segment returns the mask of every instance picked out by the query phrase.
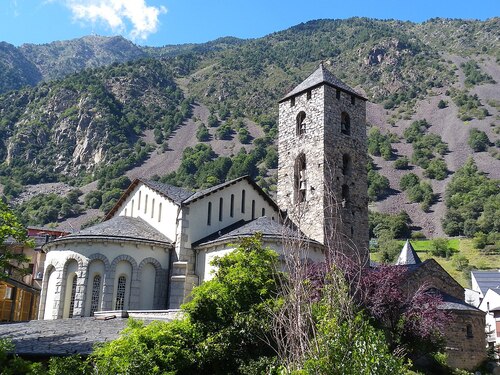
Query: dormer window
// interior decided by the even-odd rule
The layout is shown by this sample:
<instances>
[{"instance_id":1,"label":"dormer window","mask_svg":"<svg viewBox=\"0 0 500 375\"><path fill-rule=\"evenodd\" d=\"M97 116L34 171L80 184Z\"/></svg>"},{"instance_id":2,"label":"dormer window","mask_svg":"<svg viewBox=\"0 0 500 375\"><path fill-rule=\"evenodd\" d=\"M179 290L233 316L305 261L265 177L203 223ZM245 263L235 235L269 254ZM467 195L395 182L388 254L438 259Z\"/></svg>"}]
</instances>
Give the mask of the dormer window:
<instances>
[{"instance_id":1,"label":"dormer window","mask_svg":"<svg viewBox=\"0 0 500 375\"><path fill-rule=\"evenodd\" d=\"M341 117L341 133L346 135L350 135L350 119L349 115L345 112L342 112Z\"/></svg>"},{"instance_id":2,"label":"dormer window","mask_svg":"<svg viewBox=\"0 0 500 375\"><path fill-rule=\"evenodd\" d=\"M297 136L299 136L305 134L306 130L306 122L305 124L306 117L306 113L303 111L302 111L297 115L296 122L296 132Z\"/></svg>"}]
</instances>

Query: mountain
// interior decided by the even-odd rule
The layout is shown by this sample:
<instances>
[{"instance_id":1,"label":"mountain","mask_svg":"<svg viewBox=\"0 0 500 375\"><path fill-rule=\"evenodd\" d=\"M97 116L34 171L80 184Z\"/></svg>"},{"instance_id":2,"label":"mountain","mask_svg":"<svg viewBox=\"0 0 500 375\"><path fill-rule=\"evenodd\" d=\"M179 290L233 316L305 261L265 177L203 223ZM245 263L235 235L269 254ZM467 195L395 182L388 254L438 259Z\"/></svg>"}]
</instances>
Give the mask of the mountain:
<instances>
[{"instance_id":1,"label":"mountain","mask_svg":"<svg viewBox=\"0 0 500 375\"><path fill-rule=\"evenodd\" d=\"M333 73L368 97L369 150L374 162L372 208L383 212L408 211L415 228L431 236L443 235L441 220L445 213L445 189L457 171L471 155L480 169L492 178L500 178L499 145L500 17L482 21L435 19L419 24L394 20L353 18L345 20L315 20L256 39L222 38L208 43L158 47L138 47L122 38L89 37L39 46L29 45L9 49L11 55L0 54L0 61L16 61L17 66L35 66L41 77L29 80L28 68L15 70L29 86L43 79L37 86L4 93L0 98L0 179L5 194L21 201L26 212L31 197L41 192L65 193L77 187L83 192L80 204L103 209L111 204L126 183L120 176L157 178L191 188L205 187L244 173L250 174L272 195L275 188L277 100L305 78L323 61ZM432 188L432 200L414 203L400 187L401 177L413 172ZM484 151L474 152L468 144L469 132L472 127L485 133L489 143ZM97 212L90 210L91 215L70 218L71 225L77 226ZM67 217L62 211L50 217L60 221ZM410 130L418 134L413 141L407 135ZM0 82L0 87L9 88L9 80ZM74 216L81 210L67 213Z\"/></svg>"},{"instance_id":2,"label":"mountain","mask_svg":"<svg viewBox=\"0 0 500 375\"><path fill-rule=\"evenodd\" d=\"M24 86L32 86L38 83L42 77L36 66L30 61L14 46L5 42L0 42L0 93L14 89L18 89Z\"/></svg>"}]
</instances>

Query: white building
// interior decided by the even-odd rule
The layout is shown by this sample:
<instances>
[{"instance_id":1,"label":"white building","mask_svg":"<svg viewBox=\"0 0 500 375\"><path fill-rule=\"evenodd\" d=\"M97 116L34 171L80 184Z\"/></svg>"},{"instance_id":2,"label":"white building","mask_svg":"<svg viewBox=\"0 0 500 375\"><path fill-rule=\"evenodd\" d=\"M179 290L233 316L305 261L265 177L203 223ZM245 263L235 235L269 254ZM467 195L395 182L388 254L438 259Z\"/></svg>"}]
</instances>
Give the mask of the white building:
<instances>
[{"instance_id":1,"label":"white building","mask_svg":"<svg viewBox=\"0 0 500 375\"><path fill-rule=\"evenodd\" d=\"M283 194L288 211L293 211L292 202L309 212L307 238L291 225L283 226L283 218L287 216L267 194L249 177L241 177L198 192L194 192L153 181L137 179L132 183L102 223L48 243L43 249L47 252L39 313L39 319L56 319L77 316L90 316L97 311L124 310L161 310L178 308L189 295L193 287L212 277L210 261L233 250L239 237L262 233L264 245L282 253L284 246L284 238L299 234L309 250L303 257L316 261L324 259L323 249L327 239L332 237L332 228L339 228L340 247L350 248L357 247L363 261L368 259L368 227L366 189L366 144L365 99L335 77L322 66L280 102L280 108L290 108L280 112L279 131L293 141L285 147L280 143L279 184L287 194ZM290 158L296 159L296 154L300 154L302 163L301 176L307 180L307 195L301 186L289 187L286 182L298 173L296 164L283 162ZM308 117L308 131L304 127L296 133L296 122L308 114L315 114ZM326 191L338 191L338 200L331 202L327 201ZM342 152L336 152L338 144L342 146ZM330 212L339 212L334 218Z\"/></svg>"}]
</instances>

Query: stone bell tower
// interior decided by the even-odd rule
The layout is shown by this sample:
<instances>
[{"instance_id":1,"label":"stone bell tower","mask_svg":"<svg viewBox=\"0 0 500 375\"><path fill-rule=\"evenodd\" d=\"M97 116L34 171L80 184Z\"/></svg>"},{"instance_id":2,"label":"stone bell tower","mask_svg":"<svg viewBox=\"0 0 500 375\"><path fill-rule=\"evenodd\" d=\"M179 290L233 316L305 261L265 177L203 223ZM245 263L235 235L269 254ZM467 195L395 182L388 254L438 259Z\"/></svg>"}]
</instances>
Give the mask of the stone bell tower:
<instances>
[{"instance_id":1,"label":"stone bell tower","mask_svg":"<svg viewBox=\"0 0 500 375\"><path fill-rule=\"evenodd\" d=\"M334 247L348 254L361 254L363 263L368 259L368 220L366 123L366 99L337 78L321 64L318 69L279 101L279 127L278 150L279 155L277 200L280 207L286 210L289 218L309 237L327 246Z\"/></svg>"}]
</instances>

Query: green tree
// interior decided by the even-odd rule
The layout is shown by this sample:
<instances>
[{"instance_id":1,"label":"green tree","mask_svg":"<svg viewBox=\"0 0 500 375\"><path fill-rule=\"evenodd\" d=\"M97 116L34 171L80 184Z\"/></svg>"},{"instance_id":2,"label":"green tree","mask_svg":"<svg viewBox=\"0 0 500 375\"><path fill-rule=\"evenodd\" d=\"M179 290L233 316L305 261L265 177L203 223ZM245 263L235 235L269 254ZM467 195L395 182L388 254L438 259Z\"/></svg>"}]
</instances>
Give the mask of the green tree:
<instances>
[{"instance_id":1,"label":"green tree","mask_svg":"<svg viewBox=\"0 0 500 375\"><path fill-rule=\"evenodd\" d=\"M200 142L204 142L209 140L210 136L210 135L207 128L204 124L200 124L198 127L196 134L197 140Z\"/></svg>"},{"instance_id":2,"label":"green tree","mask_svg":"<svg viewBox=\"0 0 500 375\"><path fill-rule=\"evenodd\" d=\"M25 272L25 265L29 259L23 254L15 254L6 243L8 240L26 246L34 246L33 241L29 239L25 228L14 214L12 210L10 210L6 203L0 200L0 280L8 277L8 271L11 265L15 266L23 272Z\"/></svg>"},{"instance_id":3,"label":"green tree","mask_svg":"<svg viewBox=\"0 0 500 375\"><path fill-rule=\"evenodd\" d=\"M437 107L440 109L443 109L447 107L447 102L441 99L438 103Z\"/></svg>"},{"instance_id":4,"label":"green tree","mask_svg":"<svg viewBox=\"0 0 500 375\"><path fill-rule=\"evenodd\" d=\"M447 239L443 238L435 238L431 243L430 253L434 256L449 258L450 257L452 253L452 249L449 247L449 243Z\"/></svg>"}]
</instances>

